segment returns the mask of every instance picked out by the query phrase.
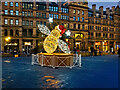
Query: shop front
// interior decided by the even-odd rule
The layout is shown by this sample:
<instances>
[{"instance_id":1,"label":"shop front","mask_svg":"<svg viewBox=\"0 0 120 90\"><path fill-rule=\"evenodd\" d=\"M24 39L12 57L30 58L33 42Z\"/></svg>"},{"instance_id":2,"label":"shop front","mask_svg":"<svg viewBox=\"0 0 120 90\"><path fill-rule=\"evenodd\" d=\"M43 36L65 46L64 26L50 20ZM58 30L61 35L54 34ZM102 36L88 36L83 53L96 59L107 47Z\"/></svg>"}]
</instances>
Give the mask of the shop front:
<instances>
[{"instance_id":1,"label":"shop front","mask_svg":"<svg viewBox=\"0 0 120 90\"><path fill-rule=\"evenodd\" d=\"M25 41L23 40L22 50L24 54L29 55L30 55L30 53L32 49L33 45L32 41L26 40L28 41Z\"/></svg>"}]
</instances>

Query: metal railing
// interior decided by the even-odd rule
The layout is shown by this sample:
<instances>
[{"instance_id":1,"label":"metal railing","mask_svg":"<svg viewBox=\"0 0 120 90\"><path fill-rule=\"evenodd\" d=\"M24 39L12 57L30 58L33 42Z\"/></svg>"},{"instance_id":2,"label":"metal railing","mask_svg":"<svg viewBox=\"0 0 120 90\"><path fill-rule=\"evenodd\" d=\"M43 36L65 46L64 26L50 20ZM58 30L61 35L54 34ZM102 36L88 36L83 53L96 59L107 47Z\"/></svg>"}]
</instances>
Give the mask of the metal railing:
<instances>
[{"instance_id":1,"label":"metal railing","mask_svg":"<svg viewBox=\"0 0 120 90\"><path fill-rule=\"evenodd\" d=\"M72 63L71 65L68 65L65 63L66 59L67 61L69 57L69 61L72 56L61 57L59 56L60 57L56 56L49 56L34 54L32 54L32 60L31 64L33 65L37 64L38 65L45 66L47 63L47 66L54 67L52 68L59 67L69 67L71 69L74 67L81 67L81 54L77 55L79 54L74 54L72 60L73 58ZM52 61L54 58L55 57L61 62L56 66L52 66L50 62L50 58ZM41 62L38 60L41 59ZM61 66L62 63L64 66ZM45 59L46 61L47 62L44 61ZM49 57L49 58L48 59L48 57Z\"/></svg>"}]
</instances>

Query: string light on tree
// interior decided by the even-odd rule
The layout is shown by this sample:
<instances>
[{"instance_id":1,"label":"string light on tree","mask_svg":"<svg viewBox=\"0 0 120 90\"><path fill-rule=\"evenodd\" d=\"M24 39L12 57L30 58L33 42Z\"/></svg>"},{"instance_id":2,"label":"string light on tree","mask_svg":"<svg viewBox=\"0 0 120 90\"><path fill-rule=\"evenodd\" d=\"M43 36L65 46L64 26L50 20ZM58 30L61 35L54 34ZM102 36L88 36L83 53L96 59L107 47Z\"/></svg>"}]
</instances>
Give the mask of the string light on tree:
<instances>
[{"instance_id":1,"label":"string light on tree","mask_svg":"<svg viewBox=\"0 0 120 90\"><path fill-rule=\"evenodd\" d=\"M68 36L70 36L71 33L69 29L65 34Z\"/></svg>"}]
</instances>

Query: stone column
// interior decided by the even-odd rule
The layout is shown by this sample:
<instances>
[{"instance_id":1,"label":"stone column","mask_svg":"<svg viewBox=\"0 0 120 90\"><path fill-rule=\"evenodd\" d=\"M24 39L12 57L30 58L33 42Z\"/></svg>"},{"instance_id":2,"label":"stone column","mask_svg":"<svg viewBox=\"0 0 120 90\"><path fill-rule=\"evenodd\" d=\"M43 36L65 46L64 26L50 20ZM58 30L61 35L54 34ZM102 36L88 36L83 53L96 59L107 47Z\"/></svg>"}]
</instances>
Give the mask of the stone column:
<instances>
[{"instance_id":1,"label":"stone column","mask_svg":"<svg viewBox=\"0 0 120 90\"><path fill-rule=\"evenodd\" d=\"M110 41L108 41L108 51L110 51Z\"/></svg>"},{"instance_id":2,"label":"stone column","mask_svg":"<svg viewBox=\"0 0 120 90\"><path fill-rule=\"evenodd\" d=\"M103 51L103 41L101 41L101 51Z\"/></svg>"},{"instance_id":3,"label":"stone column","mask_svg":"<svg viewBox=\"0 0 120 90\"><path fill-rule=\"evenodd\" d=\"M19 42L19 49L21 55L22 53L22 39L20 37Z\"/></svg>"},{"instance_id":4,"label":"stone column","mask_svg":"<svg viewBox=\"0 0 120 90\"><path fill-rule=\"evenodd\" d=\"M36 41L37 40L33 39L33 50L36 46Z\"/></svg>"},{"instance_id":5,"label":"stone column","mask_svg":"<svg viewBox=\"0 0 120 90\"><path fill-rule=\"evenodd\" d=\"M116 41L114 41L114 45L113 50L116 51L115 44L116 46Z\"/></svg>"},{"instance_id":6,"label":"stone column","mask_svg":"<svg viewBox=\"0 0 120 90\"><path fill-rule=\"evenodd\" d=\"M10 36L10 30L8 30L8 36Z\"/></svg>"},{"instance_id":7,"label":"stone column","mask_svg":"<svg viewBox=\"0 0 120 90\"><path fill-rule=\"evenodd\" d=\"M22 28L19 28L19 36L22 37Z\"/></svg>"},{"instance_id":8,"label":"stone column","mask_svg":"<svg viewBox=\"0 0 120 90\"><path fill-rule=\"evenodd\" d=\"M33 28L33 37L37 36L36 35L36 28Z\"/></svg>"}]
</instances>

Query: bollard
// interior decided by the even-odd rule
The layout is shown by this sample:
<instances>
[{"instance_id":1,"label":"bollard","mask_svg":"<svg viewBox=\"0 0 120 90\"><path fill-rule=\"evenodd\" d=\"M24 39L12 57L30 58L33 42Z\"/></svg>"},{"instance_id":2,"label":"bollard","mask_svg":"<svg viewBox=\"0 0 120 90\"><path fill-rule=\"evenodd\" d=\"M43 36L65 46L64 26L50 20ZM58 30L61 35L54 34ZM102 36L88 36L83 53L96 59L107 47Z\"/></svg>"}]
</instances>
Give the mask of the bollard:
<instances>
[{"instance_id":1,"label":"bollard","mask_svg":"<svg viewBox=\"0 0 120 90\"><path fill-rule=\"evenodd\" d=\"M79 67L81 67L81 53L79 56Z\"/></svg>"}]
</instances>

